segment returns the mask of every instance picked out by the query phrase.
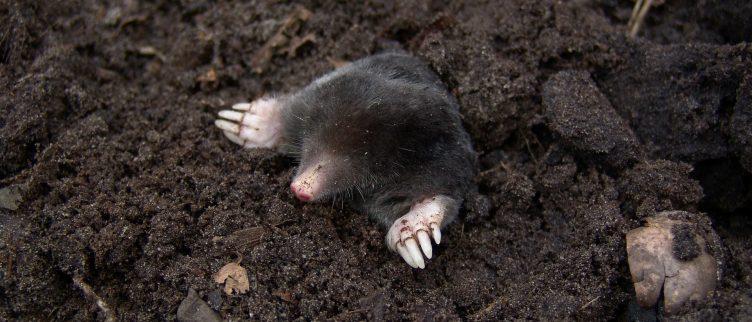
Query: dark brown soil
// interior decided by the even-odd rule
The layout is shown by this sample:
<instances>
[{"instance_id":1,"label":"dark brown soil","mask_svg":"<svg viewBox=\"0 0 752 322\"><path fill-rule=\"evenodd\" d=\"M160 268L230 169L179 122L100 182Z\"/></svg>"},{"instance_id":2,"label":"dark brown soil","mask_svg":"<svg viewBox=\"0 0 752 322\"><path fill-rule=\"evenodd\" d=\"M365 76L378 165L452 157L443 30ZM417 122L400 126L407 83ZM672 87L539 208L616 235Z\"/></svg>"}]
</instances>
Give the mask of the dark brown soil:
<instances>
[{"instance_id":1,"label":"dark brown soil","mask_svg":"<svg viewBox=\"0 0 752 322\"><path fill-rule=\"evenodd\" d=\"M106 318L72 281L80 276L122 320L172 320L191 287L225 319L460 319L479 320L523 318L596 320L633 318L629 272L626 262L625 233L655 211L677 209L708 215L721 239L723 278L709 302L688 307L679 318L744 320L752 316L752 147L752 6L747 0L670 0L650 12L640 39L625 37L632 1L363 1L305 1L301 3L200 1L0 1L0 188L5 188L3 203L18 201L18 210L0 209L0 320L101 320ZM216 111L266 93L292 91L333 68L331 61L351 60L395 46L403 48L428 61L460 100L466 128L472 134L480 159L479 196L468 201L426 270L412 270L383 245L384 230L341 204L301 204L287 191L294 163L269 151L244 151L222 137L212 124ZM259 63L259 51L299 5L313 12L310 18L286 30L286 37L316 36L288 52L276 48L270 61ZM225 296L211 275L240 254L250 276L249 293Z\"/></svg>"}]
</instances>

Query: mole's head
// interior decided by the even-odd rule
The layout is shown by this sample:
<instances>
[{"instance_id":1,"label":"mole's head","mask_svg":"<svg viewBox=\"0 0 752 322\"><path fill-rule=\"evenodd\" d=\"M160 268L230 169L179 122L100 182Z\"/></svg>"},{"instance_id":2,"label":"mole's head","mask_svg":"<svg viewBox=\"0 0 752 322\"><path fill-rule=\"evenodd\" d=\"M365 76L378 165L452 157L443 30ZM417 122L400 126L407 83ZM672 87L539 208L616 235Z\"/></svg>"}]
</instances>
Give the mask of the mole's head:
<instances>
[{"instance_id":1,"label":"mole's head","mask_svg":"<svg viewBox=\"0 0 752 322\"><path fill-rule=\"evenodd\" d=\"M286 136L292 154L297 156L300 164L290 188L301 201L316 201L341 193L368 194L369 190L378 189L390 181L398 180L427 164L445 151L436 147L443 141L458 141L452 138L458 118L449 114L443 94L430 91L422 87L418 90L411 89L380 91L369 75L337 78L296 96L291 103L286 119Z\"/></svg>"},{"instance_id":2,"label":"mole's head","mask_svg":"<svg viewBox=\"0 0 752 322\"><path fill-rule=\"evenodd\" d=\"M305 128L300 138L295 152L299 161L299 166L291 184L291 190L301 201L317 201L339 194L362 194L392 179L405 169L404 151L397 149L404 145L397 142L408 142L413 135L399 131L400 126L394 126L395 122L383 116L362 113L363 109L342 112L337 115L330 115L315 122L316 125Z\"/></svg>"},{"instance_id":3,"label":"mole's head","mask_svg":"<svg viewBox=\"0 0 752 322\"><path fill-rule=\"evenodd\" d=\"M367 181L369 169L365 159L354 155L353 151L339 151L327 149L329 146L320 146L303 150L300 159L300 164L290 186L292 191L300 201L318 201L337 194L350 192L363 186Z\"/></svg>"}]
</instances>

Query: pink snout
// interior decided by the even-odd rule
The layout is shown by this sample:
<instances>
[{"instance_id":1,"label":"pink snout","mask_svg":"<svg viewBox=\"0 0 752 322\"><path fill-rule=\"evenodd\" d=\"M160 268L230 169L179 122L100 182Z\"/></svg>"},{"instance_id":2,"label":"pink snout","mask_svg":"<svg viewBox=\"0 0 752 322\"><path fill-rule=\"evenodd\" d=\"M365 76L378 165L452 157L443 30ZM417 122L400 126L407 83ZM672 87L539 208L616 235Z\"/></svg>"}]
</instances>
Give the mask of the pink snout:
<instances>
[{"instance_id":1,"label":"pink snout","mask_svg":"<svg viewBox=\"0 0 752 322\"><path fill-rule=\"evenodd\" d=\"M306 202L307 201L312 201L317 198L321 197L326 178L327 169L326 162L319 162L311 166L305 168L293 178L290 188L299 200Z\"/></svg>"},{"instance_id":2,"label":"pink snout","mask_svg":"<svg viewBox=\"0 0 752 322\"><path fill-rule=\"evenodd\" d=\"M306 201L310 201L313 197L312 193L306 189L306 185L295 182L295 181L291 183L290 187L292 191L299 200L306 202Z\"/></svg>"}]
</instances>

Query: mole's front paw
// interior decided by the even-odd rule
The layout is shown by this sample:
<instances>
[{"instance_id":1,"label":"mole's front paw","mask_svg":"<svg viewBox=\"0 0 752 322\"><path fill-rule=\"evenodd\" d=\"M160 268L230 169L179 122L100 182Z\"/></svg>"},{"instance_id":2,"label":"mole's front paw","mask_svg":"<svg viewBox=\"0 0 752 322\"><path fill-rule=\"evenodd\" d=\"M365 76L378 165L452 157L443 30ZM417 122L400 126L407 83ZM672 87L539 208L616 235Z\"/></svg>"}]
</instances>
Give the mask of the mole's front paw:
<instances>
[{"instance_id":1,"label":"mole's front paw","mask_svg":"<svg viewBox=\"0 0 752 322\"><path fill-rule=\"evenodd\" d=\"M408 213L395 221L387 233L386 240L387 245L391 250L399 253L408 265L414 268L425 268L425 262L423 255L429 260L432 256L431 236L437 245L441 242L441 228L447 209L445 205L445 201L446 197L438 196L437 197L429 198L414 205Z\"/></svg>"},{"instance_id":2,"label":"mole's front paw","mask_svg":"<svg viewBox=\"0 0 752 322\"><path fill-rule=\"evenodd\" d=\"M686 301L702 301L714 288L717 277L716 261L707 251L706 241L698 232L694 225L679 219L670 218L671 214L689 214L682 212L665 212L647 219L646 226L632 230L626 235L628 262L634 285L638 304L646 308L654 306L658 300L662 289L664 300L664 309L667 314L675 313Z\"/></svg>"},{"instance_id":3,"label":"mole's front paw","mask_svg":"<svg viewBox=\"0 0 752 322\"><path fill-rule=\"evenodd\" d=\"M218 113L220 119L215 120L215 125L222 130L225 136L235 143L247 148L272 148L278 145L282 132L282 123L279 102L273 98L263 98L255 100L251 103L239 103L232 106L232 110L223 110Z\"/></svg>"}]
</instances>

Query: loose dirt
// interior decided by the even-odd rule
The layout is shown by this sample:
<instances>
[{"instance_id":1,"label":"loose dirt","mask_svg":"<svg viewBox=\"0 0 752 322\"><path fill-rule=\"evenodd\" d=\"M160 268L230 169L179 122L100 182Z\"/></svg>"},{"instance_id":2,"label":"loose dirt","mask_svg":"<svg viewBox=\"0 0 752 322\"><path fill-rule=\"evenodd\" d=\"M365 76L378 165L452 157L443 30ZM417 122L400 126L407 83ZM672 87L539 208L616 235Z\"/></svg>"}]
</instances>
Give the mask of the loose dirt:
<instances>
[{"instance_id":1,"label":"loose dirt","mask_svg":"<svg viewBox=\"0 0 752 322\"><path fill-rule=\"evenodd\" d=\"M199 1L0 1L0 188L4 188L0 218L0 319L101 321L108 318L74 281L83 281L120 320L172 320L191 289L225 319L318 319L353 320L523 318L597 320L634 318L624 235L658 210L683 210L709 217L723 244L722 280L707 303L688 306L679 318L747 320L752 314L752 220L752 48L751 3L745 0L670 0L650 11L638 39L626 38L631 1L304 1L300 3ZM288 191L294 161L269 151L242 151L212 126L216 111L268 93L293 91L340 64L389 48L403 48L427 61L456 95L480 159L479 196L468 200L425 270L412 270L384 246L384 230L341 203L302 204ZM240 256L251 287L245 294L225 294L212 275Z\"/></svg>"}]
</instances>

